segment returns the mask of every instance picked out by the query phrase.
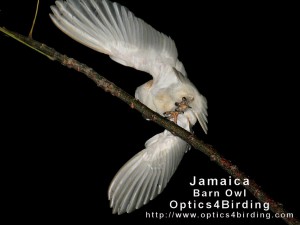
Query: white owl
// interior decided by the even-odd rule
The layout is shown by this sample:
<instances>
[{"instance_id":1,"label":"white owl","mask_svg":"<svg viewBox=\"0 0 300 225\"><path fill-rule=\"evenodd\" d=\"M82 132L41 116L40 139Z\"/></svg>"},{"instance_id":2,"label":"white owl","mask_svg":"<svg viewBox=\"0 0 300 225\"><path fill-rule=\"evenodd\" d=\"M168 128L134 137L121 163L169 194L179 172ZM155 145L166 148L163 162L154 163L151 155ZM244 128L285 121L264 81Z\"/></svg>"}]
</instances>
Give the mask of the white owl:
<instances>
[{"instance_id":1,"label":"white owl","mask_svg":"<svg viewBox=\"0 0 300 225\"><path fill-rule=\"evenodd\" d=\"M56 5L51 7L53 13L50 16L55 25L66 34L82 44L102 53L109 55L111 59L123 65L147 72L152 75L153 79L138 87L135 93L136 98L152 110L168 117L186 130L191 131L191 127L198 121L206 134L207 130L207 104L206 100L189 80L183 65L178 59L178 53L174 42L171 38L156 30L141 19L136 17L125 7L107 0L68 0L66 1L56 1ZM109 187L108 195L113 212L119 214L131 212L146 204L163 191L179 164L184 154L191 147L184 141L166 130L151 138L145 143L145 148L130 159L116 174Z\"/></svg>"}]
</instances>

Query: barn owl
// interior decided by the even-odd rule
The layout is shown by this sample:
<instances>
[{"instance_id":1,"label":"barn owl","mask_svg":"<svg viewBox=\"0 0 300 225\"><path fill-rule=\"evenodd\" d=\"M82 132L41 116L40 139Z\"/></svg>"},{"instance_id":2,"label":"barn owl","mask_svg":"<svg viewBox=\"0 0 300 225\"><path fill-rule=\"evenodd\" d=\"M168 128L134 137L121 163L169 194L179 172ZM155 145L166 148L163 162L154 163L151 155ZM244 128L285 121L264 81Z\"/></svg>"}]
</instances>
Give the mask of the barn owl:
<instances>
[{"instance_id":1,"label":"barn owl","mask_svg":"<svg viewBox=\"0 0 300 225\"><path fill-rule=\"evenodd\" d=\"M50 16L55 25L62 31L73 39L90 48L107 55L113 60L121 64L149 73L154 78L136 89L135 96L141 102L154 111L169 118L187 131L191 131L192 126L198 121L206 134L207 131L207 100L198 91L188 78L184 66L178 58L177 49L174 42L171 38L160 32L136 16L125 7L117 3L106 0L58 0L51 8L52 12ZM184 141L166 130L150 138L145 144L145 149L133 156L116 174L109 187L108 196L113 213L129 213L143 206L162 192L177 168L184 154L191 147Z\"/></svg>"}]
</instances>

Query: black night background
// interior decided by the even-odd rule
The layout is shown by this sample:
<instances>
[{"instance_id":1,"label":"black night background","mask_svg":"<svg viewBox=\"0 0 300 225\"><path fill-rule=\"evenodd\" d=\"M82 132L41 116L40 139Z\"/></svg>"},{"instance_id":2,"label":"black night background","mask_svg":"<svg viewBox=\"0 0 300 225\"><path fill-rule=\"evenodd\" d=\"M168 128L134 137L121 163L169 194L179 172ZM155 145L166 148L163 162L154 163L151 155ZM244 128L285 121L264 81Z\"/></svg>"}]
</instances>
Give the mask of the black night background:
<instances>
[{"instance_id":1,"label":"black night background","mask_svg":"<svg viewBox=\"0 0 300 225\"><path fill-rule=\"evenodd\" d=\"M175 224L286 224L282 219L164 219L146 218L146 212L159 212L180 211L169 207L170 200L185 201L212 201L211 197L204 199L194 198L189 183L193 176L204 178L228 178L228 174L198 150L192 149L185 155L175 174L162 194L142 208L132 213L119 216L111 214L107 193L110 181L123 164L144 147L146 140L164 129L159 126L145 120L140 114L118 99L100 89L84 75L64 67L0 33L1 65L1 117L2 169L3 205L11 223L17 220L32 223L63 223L99 224L106 220L110 223ZM208 135L204 134L198 124L193 128L197 136L213 146L259 184L274 200L282 203L288 211L299 217L299 165L298 150L299 120L298 99L299 93L295 55L295 21L294 6L280 5L210 4L192 1L177 2L170 0L135 1L118 0L136 15L175 40L179 55L191 80L208 101ZM33 38L59 51L88 65L132 95L137 87L152 78L147 74L118 64L105 55L94 51L72 40L53 25L49 17L50 7L55 1L41 1ZM0 26L28 35L34 14L36 1L25 1L0 3ZM224 190L220 187L204 187L204 190ZM248 191L246 199L256 201ZM202 212L198 209L184 212Z\"/></svg>"}]
</instances>

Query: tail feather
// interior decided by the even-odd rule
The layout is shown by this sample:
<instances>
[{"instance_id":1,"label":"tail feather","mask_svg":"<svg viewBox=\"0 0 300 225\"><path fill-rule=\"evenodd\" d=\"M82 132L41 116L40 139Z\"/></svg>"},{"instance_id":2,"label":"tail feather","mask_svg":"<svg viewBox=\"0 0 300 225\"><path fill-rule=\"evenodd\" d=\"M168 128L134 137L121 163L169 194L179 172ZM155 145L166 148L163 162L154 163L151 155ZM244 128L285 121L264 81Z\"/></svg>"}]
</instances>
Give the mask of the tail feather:
<instances>
[{"instance_id":1,"label":"tail feather","mask_svg":"<svg viewBox=\"0 0 300 225\"><path fill-rule=\"evenodd\" d=\"M207 102L206 98L199 93L200 94L195 95L194 94L195 98L191 105L192 108L191 109L194 113L204 132L207 134L208 129L207 122L208 124L207 115L208 115L207 110Z\"/></svg>"}]
</instances>

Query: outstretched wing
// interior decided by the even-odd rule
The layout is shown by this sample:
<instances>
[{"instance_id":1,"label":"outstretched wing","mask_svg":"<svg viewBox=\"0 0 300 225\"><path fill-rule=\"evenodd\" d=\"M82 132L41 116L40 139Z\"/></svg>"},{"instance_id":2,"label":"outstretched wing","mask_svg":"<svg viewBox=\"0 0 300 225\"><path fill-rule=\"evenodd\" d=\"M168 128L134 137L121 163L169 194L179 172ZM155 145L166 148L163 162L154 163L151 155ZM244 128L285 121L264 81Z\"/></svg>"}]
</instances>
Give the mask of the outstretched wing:
<instances>
[{"instance_id":1,"label":"outstretched wing","mask_svg":"<svg viewBox=\"0 0 300 225\"><path fill-rule=\"evenodd\" d=\"M146 204L153 199L163 191L179 164L185 152L189 149L189 145L177 136L172 135L169 131L165 130L164 132L156 135L147 141L145 145L145 149L138 153L125 164L117 173L110 185L108 193L111 207L113 208L113 213L121 214L126 212L129 213L137 209Z\"/></svg>"},{"instance_id":2,"label":"outstretched wing","mask_svg":"<svg viewBox=\"0 0 300 225\"><path fill-rule=\"evenodd\" d=\"M178 53L174 42L171 38L156 30L151 26L139 18L135 17L133 13L123 6L106 0L68 0L66 1L56 1L56 6L51 6L53 14L50 14L51 19L57 27L69 36L79 42L95 50L109 55L113 60L126 66L128 66L150 73L154 78L159 75L157 69L152 69L158 67L163 63L175 68L186 76L185 70L181 62L177 59Z\"/></svg>"}]
</instances>

